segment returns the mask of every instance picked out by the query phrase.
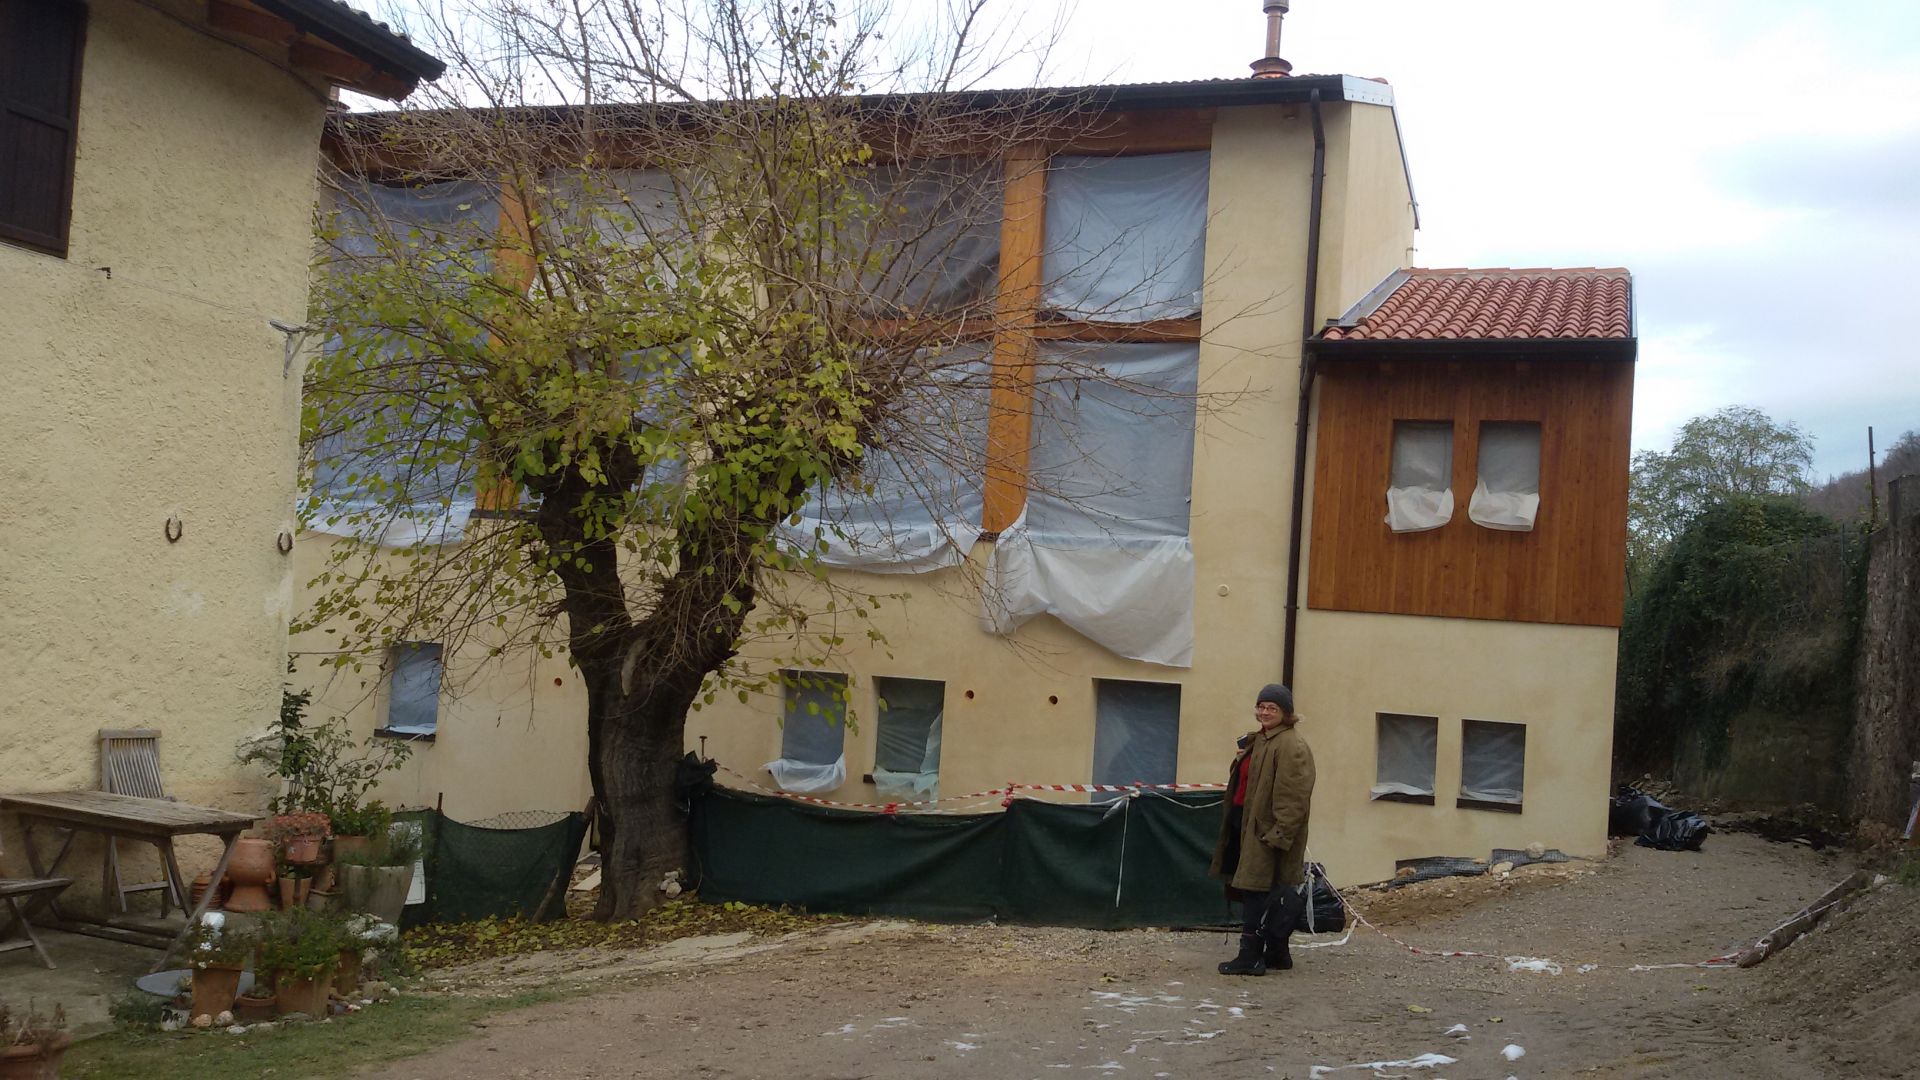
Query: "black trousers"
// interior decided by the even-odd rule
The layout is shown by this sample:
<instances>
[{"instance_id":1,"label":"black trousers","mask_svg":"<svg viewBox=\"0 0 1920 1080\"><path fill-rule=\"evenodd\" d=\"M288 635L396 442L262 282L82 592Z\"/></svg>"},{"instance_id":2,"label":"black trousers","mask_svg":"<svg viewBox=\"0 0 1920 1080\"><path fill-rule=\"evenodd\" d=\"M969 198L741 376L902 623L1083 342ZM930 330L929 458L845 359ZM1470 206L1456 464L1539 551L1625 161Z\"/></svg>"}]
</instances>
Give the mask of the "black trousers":
<instances>
[{"instance_id":1,"label":"black trousers","mask_svg":"<svg viewBox=\"0 0 1920 1080\"><path fill-rule=\"evenodd\" d=\"M1308 885L1290 886L1278 884L1280 868L1276 859L1274 883L1265 891L1240 891L1243 908L1243 937L1285 942L1301 919L1309 896ZM1233 807L1234 822L1232 835L1239 839L1244 807ZM1236 842L1233 854L1234 863L1238 862L1239 846Z\"/></svg>"}]
</instances>

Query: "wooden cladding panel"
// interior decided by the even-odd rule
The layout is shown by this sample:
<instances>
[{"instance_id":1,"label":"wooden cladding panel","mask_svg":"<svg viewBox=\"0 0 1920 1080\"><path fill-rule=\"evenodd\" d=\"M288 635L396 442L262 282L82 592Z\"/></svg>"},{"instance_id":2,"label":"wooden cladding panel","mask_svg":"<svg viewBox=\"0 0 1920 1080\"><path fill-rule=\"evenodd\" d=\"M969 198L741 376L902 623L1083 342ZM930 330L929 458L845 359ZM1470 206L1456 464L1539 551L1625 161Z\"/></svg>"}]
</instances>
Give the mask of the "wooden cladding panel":
<instances>
[{"instance_id":1,"label":"wooden cladding panel","mask_svg":"<svg viewBox=\"0 0 1920 1080\"><path fill-rule=\"evenodd\" d=\"M1623 609L1632 376L1630 361L1443 361L1345 362L1324 368L1320 377L1308 600L1309 608L1618 627ZM1535 421L1541 425L1541 503L1533 532L1490 530L1471 521L1467 509L1476 483L1479 431L1482 421ZM1454 517L1440 529L1396 535L1383 521L1395 420L1452 422Z\"/></svg>"}]
</instances>

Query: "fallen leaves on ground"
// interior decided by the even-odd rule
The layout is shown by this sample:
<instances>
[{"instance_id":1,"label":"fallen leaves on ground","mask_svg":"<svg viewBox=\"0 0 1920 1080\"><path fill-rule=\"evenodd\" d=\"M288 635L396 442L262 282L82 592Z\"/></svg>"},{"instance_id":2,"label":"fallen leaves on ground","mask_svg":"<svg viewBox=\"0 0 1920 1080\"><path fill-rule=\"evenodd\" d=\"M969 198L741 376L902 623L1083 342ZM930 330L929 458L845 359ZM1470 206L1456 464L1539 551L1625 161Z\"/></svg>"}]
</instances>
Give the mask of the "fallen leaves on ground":
<instances>
[{"instance_id":1,"label":"fallen leaves on ground","mask_svg":"<svg viewBox=\"0 0 1920 1080\"><path fill-rule=\"evenodd\" d=\"M543 923L514 919L487 919L474 922L423 926L406 932L401 944L409 962L422 969L452 966L480 960L552 950L639 947L692 936L745 932L761 935L776 935L843 920L836 916L811 915L786 908L766 908L735 902L708 904L691 898L668 902L635 920L604 923L575 918Z\"/></svg>"}]
</instances>

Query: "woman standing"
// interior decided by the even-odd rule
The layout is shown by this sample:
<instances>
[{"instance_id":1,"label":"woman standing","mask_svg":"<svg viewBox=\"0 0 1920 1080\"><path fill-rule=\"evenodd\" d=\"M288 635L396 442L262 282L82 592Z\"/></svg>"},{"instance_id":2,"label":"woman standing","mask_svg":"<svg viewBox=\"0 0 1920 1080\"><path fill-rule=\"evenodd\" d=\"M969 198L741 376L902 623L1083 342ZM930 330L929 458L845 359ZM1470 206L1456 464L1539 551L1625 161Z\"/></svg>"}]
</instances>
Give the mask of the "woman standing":
<instances>
[{"instance_id":1,"label":"woman standing","mask_svg":"<svg viewBox=\"0 0 1920 1080\"><path fill-rule=\"evenodd\" d=\"M1255 711L1259 729L1240 739L1230 775L1221 832L1209 873L1227 882L1229 899L1237 895L1243 903L1244 919L1238 956L1219 965L1220 974L1261 976L1270 968L1286 970L1292 967L1288 940L1309 896L1304 865L1315 767L1309 746L1295 728L1298 721L1291 691L1285 685L1271 684L1259 691Z\"/></svg>"}]
</instances>

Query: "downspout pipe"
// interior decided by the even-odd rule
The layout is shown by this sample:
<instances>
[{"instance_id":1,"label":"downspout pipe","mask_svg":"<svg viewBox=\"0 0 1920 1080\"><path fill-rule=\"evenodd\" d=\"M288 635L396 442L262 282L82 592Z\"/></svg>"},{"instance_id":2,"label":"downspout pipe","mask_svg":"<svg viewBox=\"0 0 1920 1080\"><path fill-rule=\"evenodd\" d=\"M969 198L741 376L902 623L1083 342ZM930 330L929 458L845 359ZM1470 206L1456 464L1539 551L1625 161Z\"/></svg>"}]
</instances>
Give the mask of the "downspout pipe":
<instances>
[{"instance_id":1,"label":"downspout pipe","mask_svg":"<svg viewBox=\"0 0 1920 1080\"><path fill-rule=\"evenodd\" d=\"M1314 146L1313 154L1302 315L1301 366L1298 395L1291 500L1282 668L1282 683L1294 686L1297 640L1307 456L1312 389L1316 371L1316 359L1312 344L1315 332L1326 147L1320 92L1317 88L1308 95Z\"/></svg>"}]
</instances>

